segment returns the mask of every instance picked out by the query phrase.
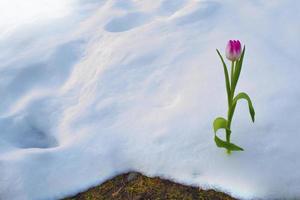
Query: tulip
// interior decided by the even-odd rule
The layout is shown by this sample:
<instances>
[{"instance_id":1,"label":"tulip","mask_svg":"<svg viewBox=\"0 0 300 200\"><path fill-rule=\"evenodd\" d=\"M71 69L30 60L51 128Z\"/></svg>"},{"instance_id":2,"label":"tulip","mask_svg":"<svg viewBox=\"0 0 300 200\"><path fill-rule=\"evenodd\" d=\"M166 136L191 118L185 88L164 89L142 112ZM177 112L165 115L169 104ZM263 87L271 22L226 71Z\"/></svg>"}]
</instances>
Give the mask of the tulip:
<instances>
[{"instance_id":1,"label":"tulip","mask_svg":"<svg viewBox=\"0 0 300 200\"><path fill-rule=\"evenodd\" d=\"M230 61L235 61L239 59L241 55L242 51L241 44L239 40L229 40L229 41L226 48L226 55L227 59L232 60Z\"/></svg>"},{"instance_id":2,"label":"tulip","mask_svg":"<svg viewBox=\"0 0 300 200\"><path fill-rule=\"evenodd\" d=\"M226 50L226 56L231 62L231 71L229 71L225 62L222 56L218 50L217 51L222 63L224 71L226 87L227 94L228 106L227 119L222 117L218 117L214 120L213 124L213 128L215 133L215 142L218 147L227 149L227 153L229 154L233 151L243 151L244 149L236 145L231 142L231 125L233 117L238 101L242 100L242 99L247 101L250 115L253 122L255 121L255 111L253 107L252 102L249 96L245 92L241 92L235 96L235 91L239 78L243 63L243 60L245 52L245 46L242 51L240 40L230 40L227 45ZM217 136L217 131L220 129L224 129L226 133L226 141Z\"/></svg>"}]
</instances>

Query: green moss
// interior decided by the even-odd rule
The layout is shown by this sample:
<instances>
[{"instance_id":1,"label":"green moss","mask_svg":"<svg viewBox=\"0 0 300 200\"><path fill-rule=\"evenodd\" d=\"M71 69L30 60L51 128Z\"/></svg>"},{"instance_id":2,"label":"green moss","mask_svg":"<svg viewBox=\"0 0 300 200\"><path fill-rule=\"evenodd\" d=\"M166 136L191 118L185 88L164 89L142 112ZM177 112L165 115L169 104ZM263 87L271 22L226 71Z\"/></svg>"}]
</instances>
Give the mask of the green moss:
<instances>
[{"instance_id":1,"label":"green moss","mask_svg":"<svg viewBox=\"0 0 300 200\"><path fill-rule=\"evenodd\" d=\"M223 193L212 190L203 190L199 188L195 187L185 186L180 184L174 183L170 181L161 179L157 177L153 178L146 177L141 174L135 174L133 179L129 180L129 174L124 174L116 177L106 182L99 186L92 188L85 192L79 194L71 198L67 198L64 200L125 200L129 199L136 200L169 200L232 200L235 199Z\"/></svg>"}]
</instances>

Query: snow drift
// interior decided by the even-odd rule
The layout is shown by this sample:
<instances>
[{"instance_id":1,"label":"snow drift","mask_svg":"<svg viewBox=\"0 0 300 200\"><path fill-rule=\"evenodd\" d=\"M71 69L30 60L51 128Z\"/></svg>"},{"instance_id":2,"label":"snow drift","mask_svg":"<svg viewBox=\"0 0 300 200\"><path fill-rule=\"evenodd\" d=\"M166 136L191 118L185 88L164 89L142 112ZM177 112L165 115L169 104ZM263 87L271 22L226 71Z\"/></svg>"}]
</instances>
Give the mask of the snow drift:
<instances>
[{"instance_id":1,"label":"snow drift","mask_svg":"<svg viewBox=\"0 0 300 200\"><path fill-rule=\"evenodd\" d=\"M8 2L1 0L0 47L0 199L55 199L78 193L119 173L134 170L150 176L158 175L182 183L221 190L243 199L262 198L266 199L283 198L300 198L300 160L299 103L300 89L297 83L299 73L300 31L300 3L290 0L267 1L175 0L91 0L87 1L75 0L31 1L12 0ZM223 51L228 39L239 39L246 44L247 49L239 86L252 97L257 114L255 125L250 122L246 103L239 103L232 127L232 141L242 146L246 151L227 156L222 149L216 148L213 139L212 120L226 114L226 96L222 67L215 51L216 47Z\"/></svg>"}]
</instances>

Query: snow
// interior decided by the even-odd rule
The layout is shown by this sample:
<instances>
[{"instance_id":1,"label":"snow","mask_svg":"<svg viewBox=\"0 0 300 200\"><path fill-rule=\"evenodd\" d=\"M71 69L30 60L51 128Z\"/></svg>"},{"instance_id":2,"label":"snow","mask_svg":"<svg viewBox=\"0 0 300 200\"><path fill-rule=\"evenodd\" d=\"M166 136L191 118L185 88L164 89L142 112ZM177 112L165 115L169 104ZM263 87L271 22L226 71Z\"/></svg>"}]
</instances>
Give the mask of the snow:
<instances>
[{"instance_id":1,"label":"snow","mask_svg":"<svg viewBox=\"0 0 300 200\"><path fill-rule=\"evenodd\" d=\"M300 145L298 125L300 119L299 100L300 92L298 84L300 41L300 2L289 0L264 1L260 0L247 1L197 0L51 0L27 0L26 4L20 0L0 0L0 130L0 199L56 199L77 193L121 173L133 170L152 176L158 175L182 183L221 190L243 199L300 198ZM223 52L228 39L239 39L247 46L244 65L237 91L246 91L252 99L256 110L256 122L252 125L245 101L238 105L232 128L232 141L246 150L228 156L223 149L216 148L213 139L212 123L215 117L225 116L227 105L222 67L215 51L216 47Z\"/></svg>"}]
</instances>

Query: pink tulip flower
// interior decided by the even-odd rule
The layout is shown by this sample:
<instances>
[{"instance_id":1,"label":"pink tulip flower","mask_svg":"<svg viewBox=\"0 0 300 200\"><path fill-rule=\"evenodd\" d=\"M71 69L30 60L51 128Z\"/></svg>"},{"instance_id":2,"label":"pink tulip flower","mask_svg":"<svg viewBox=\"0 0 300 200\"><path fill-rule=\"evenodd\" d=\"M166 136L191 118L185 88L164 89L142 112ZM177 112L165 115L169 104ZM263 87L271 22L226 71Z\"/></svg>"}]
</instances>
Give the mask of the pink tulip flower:
<instances>
[{"instance_id":1,"label":"pink tulip flower","mask_svg":"<svg viewBox=\"0 0 300 200\"><path fill-rule=\"evenodd\" d=\"M239 40L229 40L229 41L226 48L226 55L227 59L232 60L230 61L235 61L239 59L241 55L242 51L242 49L241 44Z\"/></svg>"}]
</instances>

